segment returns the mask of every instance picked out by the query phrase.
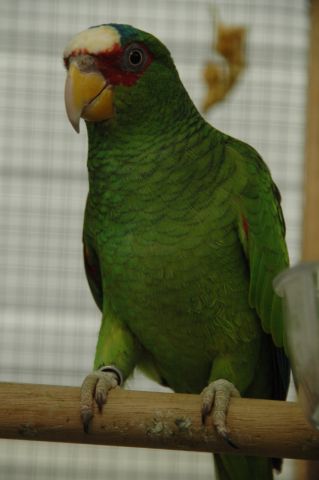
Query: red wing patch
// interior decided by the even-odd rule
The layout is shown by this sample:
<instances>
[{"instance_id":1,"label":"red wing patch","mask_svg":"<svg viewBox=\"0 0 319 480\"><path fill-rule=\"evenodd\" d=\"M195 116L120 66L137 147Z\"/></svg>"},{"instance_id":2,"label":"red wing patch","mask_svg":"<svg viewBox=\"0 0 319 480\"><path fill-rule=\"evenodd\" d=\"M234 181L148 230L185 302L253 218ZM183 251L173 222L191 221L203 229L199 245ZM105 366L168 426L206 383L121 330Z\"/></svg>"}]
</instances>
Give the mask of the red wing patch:
<instances>
[{"instance_id":1,"label":"red wing patch","mask_svg":"<svg viewBox=\"0 0 319 480\"><path fill-rule=\"evenodd\" d=\"M242 216L242 224L246 237L248 237L249 231L249 224L247 219L243 214Z\"/></svg>"}]
</instances>

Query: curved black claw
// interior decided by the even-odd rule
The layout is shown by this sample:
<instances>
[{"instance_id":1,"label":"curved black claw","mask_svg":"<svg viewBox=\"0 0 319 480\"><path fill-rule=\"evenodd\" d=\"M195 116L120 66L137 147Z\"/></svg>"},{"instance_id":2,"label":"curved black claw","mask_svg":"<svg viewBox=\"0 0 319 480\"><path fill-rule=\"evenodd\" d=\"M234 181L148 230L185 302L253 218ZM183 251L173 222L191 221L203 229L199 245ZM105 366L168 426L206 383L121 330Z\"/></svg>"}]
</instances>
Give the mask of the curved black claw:
<instances>
[{"instance_id":1,"label":"curved black claw","mask_svg":"<svg viewBox=\"0 0 319 480\"><path fill-rule=\"evenodd\" d=\"M93 414L91 410L88 410L81 413L81 417L83 426L84 433L88 434L89 432L89 428L90 422L93 417Z\"/></svg>"},{"instance_id":2,"label":"curved black claw","mask_svg":"<svg viewBox=\"0 0 319 480\"><path fill-rule=\"evenodd\" d=\"M239 449L239 446L234 443L230 438L227 433L222 433L220 434L226 443L230 446L235 449Z\"/></svg>"},{"instance_id":3,"label":"curved black claw","mask_svg":"<svg viewBox=\"0 0 319 480\"><path fill-rule=\"evenodd\" d=\"M202 425L205 425L206 419L208 415L209 415L211 411L211 407L207 404L203 404L201 411L201 417Z\"/></svg>"}]
</instances>

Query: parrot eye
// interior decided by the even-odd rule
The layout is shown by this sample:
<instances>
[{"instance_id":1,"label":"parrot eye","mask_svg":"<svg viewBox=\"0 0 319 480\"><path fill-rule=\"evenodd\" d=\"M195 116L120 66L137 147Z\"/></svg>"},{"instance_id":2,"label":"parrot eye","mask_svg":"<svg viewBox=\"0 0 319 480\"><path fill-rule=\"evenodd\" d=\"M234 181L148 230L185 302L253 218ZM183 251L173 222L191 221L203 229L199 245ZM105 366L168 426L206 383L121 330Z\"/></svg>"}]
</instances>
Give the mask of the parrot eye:
<instances>
[{"instance_id":1,"label":"parrot eye","mask_svg":"<svg viewBox=\"0 0 319 480\"><path fill-rule=\"evenodd\" d=\"M140 65L143 61L143 53L141 50L137 49L134 49L129 52L129 61L131 65L135 67L136 66Z\"/></svg>"},{"instance_id":2,"label":"parrot eye","mask_svg":"<svg viewBox=\"0 0 319 480\"><path fill-rule=\"evenodd\" d=\"M124 65L125 69L133 72L137 72L142 70L146 64L148 60L148 56L146 51L140 46L135 44L131 44L126 50L124 54Z\"/></svg>"}]
</instances>

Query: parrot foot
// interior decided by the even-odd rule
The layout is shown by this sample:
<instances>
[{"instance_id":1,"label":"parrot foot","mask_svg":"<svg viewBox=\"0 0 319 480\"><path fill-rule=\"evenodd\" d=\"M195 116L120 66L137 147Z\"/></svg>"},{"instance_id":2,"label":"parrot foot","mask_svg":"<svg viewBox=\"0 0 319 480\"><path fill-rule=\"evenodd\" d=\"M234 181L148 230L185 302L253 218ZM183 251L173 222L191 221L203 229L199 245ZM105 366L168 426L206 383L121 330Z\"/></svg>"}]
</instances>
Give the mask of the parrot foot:
<instances>
[{"instance_id":1,"label":"parrot foot","mask_svg":"<svg viewBox=\"0 0 319 480\"><path fill-rule=\"evenodd\" d=\"M226 426L226 416L231 396L232 397L240 397L240 394L236 387L230 382L224 379L218 379L204 388L201 394L202 396L202 423L204 424L207 417L212 410L213 418L213 423L219 435L221 435L228 444L234 448L238 448L231 440L229 437L229 431Z\"/></svg>"},{"instance_id":2,"label":"parrot foot","mask_svg":"<svg viewBox=\"0 0 319 480\"><path fill-rule=\"evenodd\" d=\"M108 393L111 389L115 388L122 383L121 373L114 367L102 367L101 369L94 371L85 377L81 387L80 406L80 411L84 432L88 433L90 421L93 417L93 400L97 403L100 412L102 411L103 407L106 402Z\"/></svg>"}]
</instances>

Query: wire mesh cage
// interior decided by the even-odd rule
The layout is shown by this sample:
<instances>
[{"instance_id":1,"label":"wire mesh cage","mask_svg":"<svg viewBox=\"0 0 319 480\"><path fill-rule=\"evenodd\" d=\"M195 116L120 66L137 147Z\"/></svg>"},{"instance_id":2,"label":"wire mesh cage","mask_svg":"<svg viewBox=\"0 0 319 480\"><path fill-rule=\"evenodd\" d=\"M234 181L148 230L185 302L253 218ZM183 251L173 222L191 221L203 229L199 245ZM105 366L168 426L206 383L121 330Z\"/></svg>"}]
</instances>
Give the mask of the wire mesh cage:
<instances>
[{"instance_id":1,"label":"wire mesh cage","mask_svg":"<svg viewBox=\"0 0 319 480\"><path fill-rule=\"evenodd\" d=\"M0 98L0 211L1 233L0 263L1 267L0 292L1 317L0 362L0 380L67 385L79 385L92 366L100 316L87 286L83 267L81 234L87 185L86 164L87 139L84 124L79 136L75 135L66 118L63 100L65 74L61 57L64 46L73 35L91 25L111 22L128 23L157 35L170 49L183 82L198 108L205 94L203 66L210 57L213 34L212 2L196 0L115 0L88 2L84 0L2 0L0 4L0 83L2 94ZM247 66L231 94L207 114L207 119L216 127L253 145L265 159L282 194L287 228L287 237L292 263L299 258L302 215L303 164L309 12L305 1L225 0L213 4L223 22L247 27ZM115 479L136 478L213 478L212 455L134 449L42 444L28 442L0 441L0 477L8 479L85 479L90 477ZM128 386L132 388L157 390L161 388L136 373ZM283 479L291 478L291 465L287 462L282 475Z\"/></svg>"}]
</instances>

